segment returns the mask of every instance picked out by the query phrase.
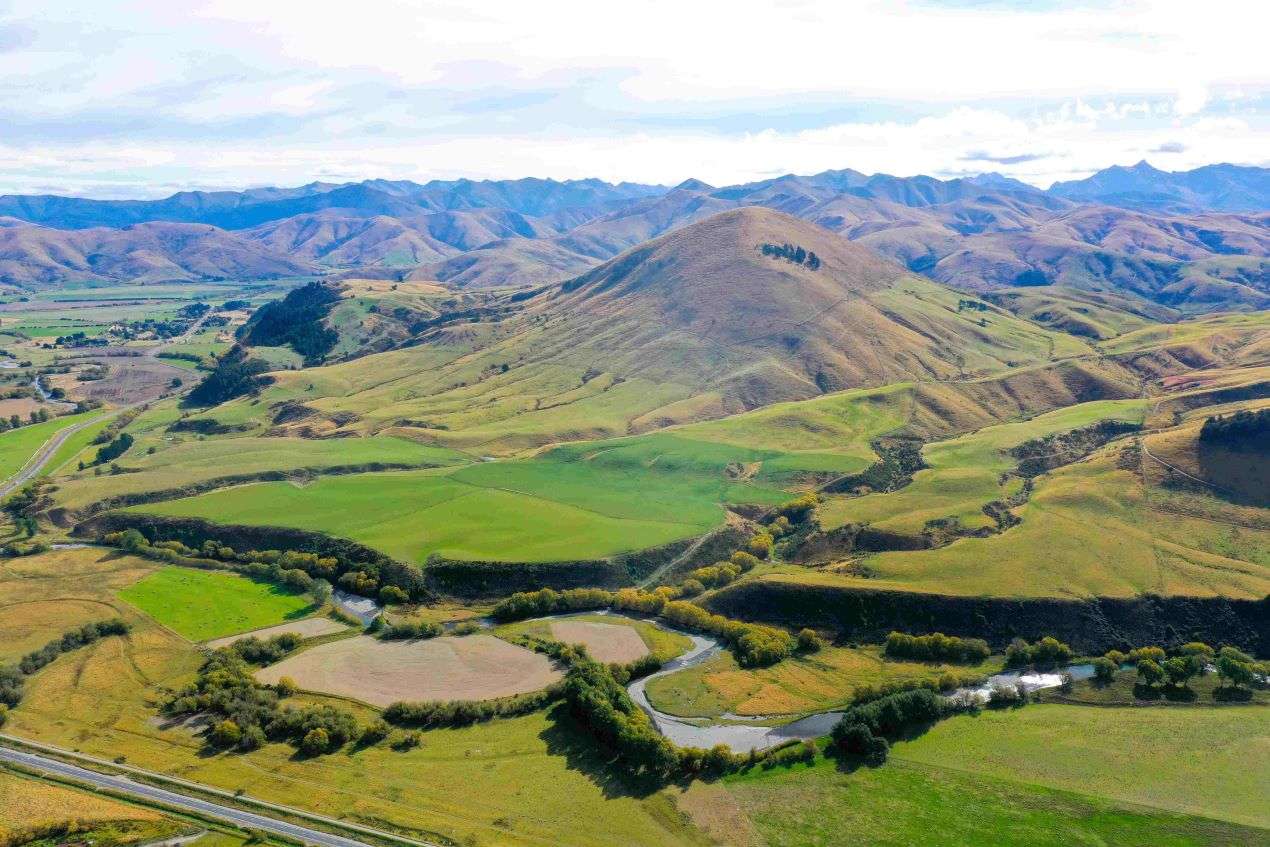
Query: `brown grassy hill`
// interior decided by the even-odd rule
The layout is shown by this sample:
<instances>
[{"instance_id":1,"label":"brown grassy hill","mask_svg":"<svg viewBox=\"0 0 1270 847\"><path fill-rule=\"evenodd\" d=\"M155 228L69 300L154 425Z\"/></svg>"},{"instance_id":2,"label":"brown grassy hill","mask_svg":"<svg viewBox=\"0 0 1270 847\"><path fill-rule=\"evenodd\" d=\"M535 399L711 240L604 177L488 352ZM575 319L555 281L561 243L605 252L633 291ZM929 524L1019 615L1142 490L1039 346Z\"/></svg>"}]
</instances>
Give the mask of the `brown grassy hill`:
<instances>
[{"instance_id":1,"label":"brown grassy hill","mask_svg":"<svg viewBox=\"0 0 1270 847\"><path fill-rule=\"evenodd\" d=\"M57 230L35 225L0 227L0 283L26 287L70 281L133 281L137 282L221 279L230 278L273 278L309 273L313 269L305 263L234 233L203 224L149 223L114 229Z\"/></svg>"},{"instance_id":2,"label":"brown grassy hill","mask_svg":"<svg viewBox=\"0 0 1270 847\"><path fill-rule=\"evenodd\" d=\"M504 297L502 305L431 326L411 340L411 346L338 365L278 376L259 408L297 398L329 415L349 410L359 416L356 429L373 432L394 426L470 448L505 449L644 431L669 424L708 419L785 400L803 399L846 388L907 380L965 379L1092 352L1084 343L1020 320L1001 309L942 287L812 223L766 209L743 207L676 230L627 252L567 282L526 297ZM795 245L818 256L818 269L762 252L762 244Z\"/></svg>"},{"instance_id":3,"label":"brown grassy hill","mask_svg":"<svg viewBox=\"0 0 1270 847\"><path fill-rule=\"evenodd\" d=\"M970 317L920 298L926 292L904 269L869 250L797 218L765 209L750 207L722 213L649 242L530 301L527 312L550 321L555 334L592 353L605 368L667 380L691 379L720 391L739 407L746 408L855 386L879 384L909 377L944 378L983 368L1029 359L1029 352L1001 335L996 327L980 327ZM795 245L820 258L819 268L762 253L762 245ZM1017 329L1009 317L991 316Z\"/></svg>"},{"instance_id":4,"label":"brown grassy hill","mask_svg":"<svg viewBox=\"0 0 1270 847\"><path fill-rule=\"evenodd\" d=\"M551 241L523 238L509 238L493 242L442 261L424 265L412 271L406 278L414 280L439 280L454 288L469 289L537 286L561 281L593 267L597 260L573 252Z\"/></svg>"}]
</instances>

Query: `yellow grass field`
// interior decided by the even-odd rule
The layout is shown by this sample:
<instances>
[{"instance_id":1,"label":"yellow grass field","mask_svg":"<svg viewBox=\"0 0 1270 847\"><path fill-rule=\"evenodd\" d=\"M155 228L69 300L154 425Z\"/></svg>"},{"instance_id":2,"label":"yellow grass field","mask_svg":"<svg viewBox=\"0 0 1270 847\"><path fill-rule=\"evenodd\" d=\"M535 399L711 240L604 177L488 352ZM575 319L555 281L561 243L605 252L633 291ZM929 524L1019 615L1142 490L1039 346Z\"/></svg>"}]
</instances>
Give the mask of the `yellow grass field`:
<instances>
[{"instance_id":1,"label":"yellow grass field","mask_svg":"<svg viewBox=\"0 0 1270 847\"><path fill-rule=\"evenodd\" d=\"M180 828L178 824L149 809L124 803L85 792L48 783L0 770L0 844L7 844L16 837L20 842L23 833L58 824L76 824L81 828L107 822L149 824L139 836L161 837Z\"/></svg>"},{"instance_id":2,"label":"yellow grass field","mask_svg":"<svg viewBox=\"0 0 1270 847\"><path fill-rule=\"evenodd\" d=\"M398 701L480 700L539 690L563 677L546 656L486 634L405 641L382 641L367 635L321 644L262 669L255 674L260 681L270 684L289 676L304 690L351 698L382 707Z\"/></svg>"}]
</instances>

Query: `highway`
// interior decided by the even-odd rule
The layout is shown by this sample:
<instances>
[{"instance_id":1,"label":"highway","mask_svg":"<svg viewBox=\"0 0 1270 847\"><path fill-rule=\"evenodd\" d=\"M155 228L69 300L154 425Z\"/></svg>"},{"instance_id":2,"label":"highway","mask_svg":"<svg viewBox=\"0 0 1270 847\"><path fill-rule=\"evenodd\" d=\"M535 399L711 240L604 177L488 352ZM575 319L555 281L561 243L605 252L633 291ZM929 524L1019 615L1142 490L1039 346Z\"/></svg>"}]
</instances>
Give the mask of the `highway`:
<instances>
[{"instance_id":1,"label":"highway","mask_svg":"<svg viewBox=\"0 0 1270 847\"><path fill-rule=\"evenodd\" d=\"M323 847L371 847L367 843L290 823L260 814L212 802L117 776L108 775L40 755L0 746L0 760L21 765L41 773L66 777L100 789L107 789L135 798L159 803L172 808L197 813L242 827L249 828Z\"/></svg>"}]
</instances>

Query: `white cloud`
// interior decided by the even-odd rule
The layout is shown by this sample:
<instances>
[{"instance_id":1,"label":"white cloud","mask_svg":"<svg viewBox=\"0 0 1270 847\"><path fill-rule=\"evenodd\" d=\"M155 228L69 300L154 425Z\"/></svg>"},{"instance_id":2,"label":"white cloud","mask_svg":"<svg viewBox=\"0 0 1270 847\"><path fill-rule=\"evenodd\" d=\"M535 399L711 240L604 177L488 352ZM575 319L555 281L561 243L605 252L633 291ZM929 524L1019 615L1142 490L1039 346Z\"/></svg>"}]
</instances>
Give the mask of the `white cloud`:
<instances>
[{"instance_id":1,"label":"white cloud","mask_svg":"<svg viewBox=\"0 0 1270 847\"><path fill-rule=\"evenodd\" d=\"M1216 161L1265 162L1270 80L1261 31L1241 0L1047 4L1040 11L945 6L936 2L736 0L663 0L622 4L577 0L366 0L358 4L315 4L309 0L209 0L174 4L151 0L13 0L0 18L19 22L26 35L0 56L0 160L5 166L0 192L45 185L106 193L142 183L153 187L304 182L319 175L410 177L595 176L671 183L690 175L718 183L842 167L902 174L963 172L972 153L987 151L1004 172L1041 184L1135 161L1169 144L1169 166L1178 169ZM538 112L498 105L517 94L536 97Z\"/></svg>"}]
</instances>

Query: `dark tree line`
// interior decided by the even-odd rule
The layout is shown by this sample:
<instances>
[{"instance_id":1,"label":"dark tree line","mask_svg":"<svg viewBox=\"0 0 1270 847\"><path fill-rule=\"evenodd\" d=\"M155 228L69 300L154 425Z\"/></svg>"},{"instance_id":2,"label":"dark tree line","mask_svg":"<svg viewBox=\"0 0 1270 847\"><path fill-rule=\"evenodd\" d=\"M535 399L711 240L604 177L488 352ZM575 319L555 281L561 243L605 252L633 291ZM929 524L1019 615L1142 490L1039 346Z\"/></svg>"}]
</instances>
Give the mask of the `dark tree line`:
<instances>
[{"instance_id":1,"label":"dark tree line","mask_svg":"<svg viewBox=\"0 0 1270 847\"><path fill-rule=\"evenodd\" d=\"M1199 439L1204 444L1219 446L1238 451L1265 451L1270 449L1270 408L1255 411L1240 410L1230 415L1219 415L1207 418L1201 428Z\"/></svg>"},{"instance_id":2,"label":"dark tree line","mask_svg":"<svg viewBox=\"0 0 1270 847\"><path fill-rule=\"evenodd\" d=\"M94 643L104 637L126 634L129 630L128 623L116 618L88 624L65 633L59 638L49 642L42 647L26 654L14 666L0 666L0 703L7 707L15 706L21 701L25 678L34 674L51 663L62 654Z\"/></svg>"},{"instance_id":3,"label":"dark tree line","mask_svg":"<svg viewBox=\"0 0 1270 847\"><path fill-rule=\"evenodd\" d=\"M218 359L215 367L187 396L186 405L204 407L214 406L236 397L254 393L268 383L268 377L261 376L271 369L267 362L256 358L251 358L242 346L236 345Z\"/></svg>"},{"instance_id":4,"label":"dark tree line","mask_svg":"<svg viewBox=\"0 0 1270 847\"><path fill-rule=\"evenodd\" d=\"M821 267L822 261L813 251L809 251L799 245L762 243L761 248L763 255L784 259L798 265L804 266L811 270L817 270Z\"/></svg>"},{"instance_id":5,"label":"dark tree line","mask_svg":"<svg viewBox=\"0 0 1270 847\"><path fill-rule=\"evenodd\" d=\"M244 344L259 346L288 346L304 357L306 365L320 364L338 341L338 333L323 323L332 308L340 299L339 291L334 287L314 282L289 292L282 300L265 304L256 311L241 330L240 339Z\"/></svg>"}]
</instances>

